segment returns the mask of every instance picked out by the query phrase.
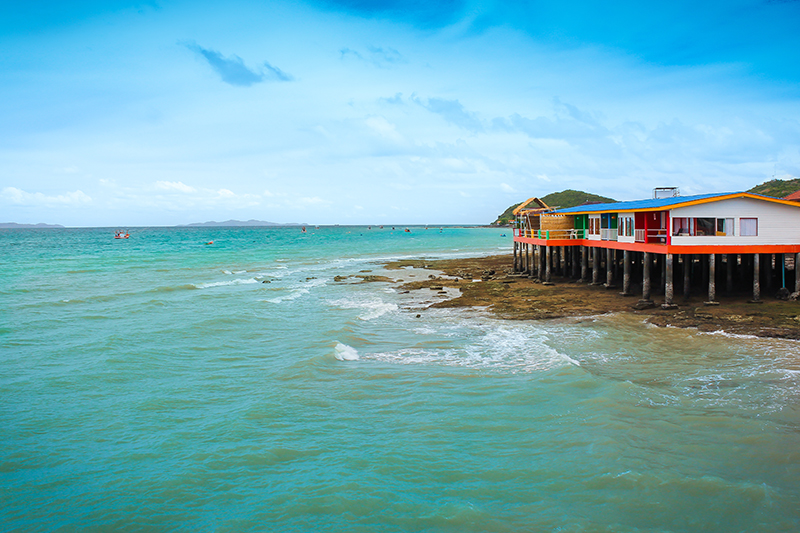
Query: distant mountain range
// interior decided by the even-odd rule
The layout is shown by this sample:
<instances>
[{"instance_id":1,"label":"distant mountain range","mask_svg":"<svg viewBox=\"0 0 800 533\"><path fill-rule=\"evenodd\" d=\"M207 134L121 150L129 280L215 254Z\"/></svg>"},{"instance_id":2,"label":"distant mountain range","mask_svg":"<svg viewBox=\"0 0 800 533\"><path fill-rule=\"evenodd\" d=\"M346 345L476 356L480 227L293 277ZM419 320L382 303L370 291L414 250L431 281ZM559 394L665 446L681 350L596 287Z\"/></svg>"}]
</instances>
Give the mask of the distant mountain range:
<instances>
[{"instance_id":1,"label":"distant mountain range","mask_svg":"<svg viewBox=\"0 0 800 533\"><path fill-rule=\"evenodd\" d=\"M10 222L5 223L0 223L0 228L10 229L27 228L64 228L64 226L56 224L46 224L42 223L36 224L21 224Z\"/></svg>"},{"instance_id":2,"label":"distant mountain range","mask_svg":"<svg viewBox=\"0 0 800 533\"><path fill-rule=\"evenodd\" d=\"M252 219L247 221L233 220L224 221L224 222L211 221L200 223L193 223L185 225L180 225L180 227L242 227L265 226L294 226L309 225L307 224L289 223L285 224L256 220Z\"/></svg>"}]
</instances>

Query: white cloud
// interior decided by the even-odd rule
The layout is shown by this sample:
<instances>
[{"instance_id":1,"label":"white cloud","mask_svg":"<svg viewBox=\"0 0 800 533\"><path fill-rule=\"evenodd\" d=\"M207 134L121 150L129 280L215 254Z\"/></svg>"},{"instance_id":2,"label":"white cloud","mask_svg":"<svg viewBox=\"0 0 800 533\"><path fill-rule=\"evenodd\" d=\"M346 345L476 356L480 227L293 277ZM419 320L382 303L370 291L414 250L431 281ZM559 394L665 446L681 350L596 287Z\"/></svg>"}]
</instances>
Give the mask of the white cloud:
<instances>
[{"instance_id":1,"label":"white cloud","mask_svg":"<svg viewBox=\"0 0 800 533\"><path fill-rule=\"evenodd\" d=\"M512 187L509 185L505 183L501 183L500 187L504 192L513 193L517 191Z\"/></svg>"},{"instance_id":2,"label":"white cloud","mask_svg":"<svg viewBox=\"0 0 800 533\"><path fill-rule=\"evenodd\" d=\"M166 181L157 181L155 185L156 188L162 190L173 190L181 192L188 193L196 192L196 189L179 181L174 182Z\"/></svg>"},{"instance_id":3,"label":"white cloud","mask_svg":"<svg viewBox=\"0 0 800 533\"><path fill-rule=\"evenodd\" d=\"M396 131L396 126L383 117L381 116L372 116L365 120L366 125L372 130L377 133L382 137L397 142L401 142L404 138Z\"/></svg>"},{"instance_id":4,"label":"white cloud","mask_svg":"<svg viewBox=\"0 0 800 533\"><path fill-rule=\"evenodd\" d=\"M46 207L59 205L66 206L78 206L87 204L92 202L92 198L79 190L55 196L49 196L39 192L32 193L13 187L5 187L0 195L9 203L17 205L40 206Z\"/></svg>"},{"instance_id":5,"label":"white cloud","mask_svg":"<svg viewBox=\"0 0 800 533\"><path fill-rule=\"evenodd\" d=\"M305 205L319 205L328 204L332 203L316 196L314 197L304 197L299 199L299 203Z\"/></svg>"}]
</instances>

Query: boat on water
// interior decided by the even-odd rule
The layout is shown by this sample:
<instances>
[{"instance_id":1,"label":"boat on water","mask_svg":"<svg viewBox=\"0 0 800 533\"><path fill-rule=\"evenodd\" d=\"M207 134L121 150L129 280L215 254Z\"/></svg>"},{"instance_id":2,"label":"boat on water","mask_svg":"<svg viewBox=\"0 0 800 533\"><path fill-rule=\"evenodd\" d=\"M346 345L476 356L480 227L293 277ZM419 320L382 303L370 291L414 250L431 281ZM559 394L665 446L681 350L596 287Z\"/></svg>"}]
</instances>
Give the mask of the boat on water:
<instances>
[{"instance_id":1,"label":"boat on water","mask_svg":"<svg viewBox=\"0 0 800 533\"><path fill-rule=\"evenodd\" d=\"M116 230L114 238L117 239L128 239L130 236L129 232L126 229L125 231L121 230Z\"/></svg>"}]
</instances>

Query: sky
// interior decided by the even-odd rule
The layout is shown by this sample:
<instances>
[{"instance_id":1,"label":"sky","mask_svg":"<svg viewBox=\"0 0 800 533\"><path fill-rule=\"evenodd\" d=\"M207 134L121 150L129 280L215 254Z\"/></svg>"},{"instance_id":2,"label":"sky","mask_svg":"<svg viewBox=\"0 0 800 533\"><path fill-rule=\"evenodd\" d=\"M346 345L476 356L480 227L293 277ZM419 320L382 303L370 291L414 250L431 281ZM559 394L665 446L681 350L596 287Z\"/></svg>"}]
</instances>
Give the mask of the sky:
<instances>
[{"instance_id":1,"label":"sky","mask_svg":"<svg viewBox=\"0 0 800 533\"><path fill-rule=\"evenodd\" d=\"M746 190L767 180L800 178L800 0L756 0L643 2L423 0L190 1L186 0L73 0L69 2L30 1L0 4L0 222L63 224L67 226L149 226L234 219L317 224L470 224L491 222L509 205L564 189L583 190L621 200L650 198L654 187L677 186L683 195Z\"/></svg>"}]
</instances>

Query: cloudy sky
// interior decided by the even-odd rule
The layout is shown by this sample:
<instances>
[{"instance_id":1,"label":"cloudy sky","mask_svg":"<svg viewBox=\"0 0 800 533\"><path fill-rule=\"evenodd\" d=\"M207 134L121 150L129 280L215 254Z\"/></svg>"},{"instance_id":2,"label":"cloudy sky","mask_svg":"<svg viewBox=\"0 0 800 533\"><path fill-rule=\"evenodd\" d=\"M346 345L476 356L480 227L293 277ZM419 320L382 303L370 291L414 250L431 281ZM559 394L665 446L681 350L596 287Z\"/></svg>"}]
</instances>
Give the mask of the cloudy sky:
<instances>
[{"instance_id":1,"label":"cloudy sky","mask_svg":"<svg viewBox=\"0 0 800 533\"><path fill-rule=\"evenodd\" d=\"M69 2L30 1L0 5L0 221L88 226L168 225L233 218L320 224L488 223L511 203L572 187L624 200L650 197L655 186L679 186L683 194L744 190L769 179L800 177L800 1L760 0L641 2L425 0L189 1L74 0Z\"/></svg>"}]
</instances>

